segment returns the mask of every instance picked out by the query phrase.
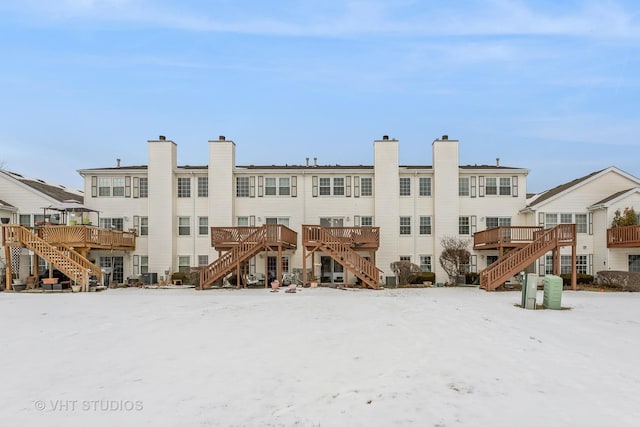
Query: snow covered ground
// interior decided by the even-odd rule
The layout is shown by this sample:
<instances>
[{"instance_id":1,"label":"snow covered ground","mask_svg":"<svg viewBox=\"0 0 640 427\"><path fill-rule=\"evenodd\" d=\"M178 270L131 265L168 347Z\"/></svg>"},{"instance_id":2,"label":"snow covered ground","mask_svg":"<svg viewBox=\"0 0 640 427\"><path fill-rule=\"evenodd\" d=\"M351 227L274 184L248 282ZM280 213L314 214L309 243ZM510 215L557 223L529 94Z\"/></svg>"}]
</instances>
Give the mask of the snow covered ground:
<instances>
[{"instance_id":1,"label":"snow covered ground","mask_svg":"<svg viewBox=\"0 0 640 427\"><path fill-rule=\"evenodd\" d=\"M2 323L0 378L0 426L387 426L640 426L640 294L564 291L562 305L570 310L524 310L513 305L520 303L520 292L487 293L473 288L442 288L369 291L314 288L291 294L260 289L241 290L145 289L130 288L83 294L0 294L0 319Z\"/></svg>"}]
</instances>

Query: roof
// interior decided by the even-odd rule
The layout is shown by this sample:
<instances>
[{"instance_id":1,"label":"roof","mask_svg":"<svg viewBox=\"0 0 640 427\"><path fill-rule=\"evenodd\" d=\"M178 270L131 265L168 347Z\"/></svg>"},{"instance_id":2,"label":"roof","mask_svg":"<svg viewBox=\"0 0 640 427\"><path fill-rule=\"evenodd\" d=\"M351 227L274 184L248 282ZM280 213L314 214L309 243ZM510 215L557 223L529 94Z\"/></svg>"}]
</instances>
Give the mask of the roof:
<instances>
[{"instance_id":1,"label":"roof","mask_svg":"<svg viewBox=\"0 0 640 427\"><path fill-rule=\"evenodd\" d=\"M599 201L596 202L589 207L589 209L597 209L603 207L608 207L609 203L615 201L616 199L623 198L622 196L630 195L632 193L640 193L640 187L634 187L616 192Z\"/></svg>"},{"instance_id":2,"label":"roof","mask_svg":"<svg viewBox=\"0 0 640 427\"><path fill-rule=\"evenodd\" d=\"M576 186L581 183L586 181L594 176L599 174L607 169L603 169L589 174L566 183L557 186L551 189L541 193L538 193L529 199L532 199L528 205L530 207L537 205L545 201L550 199L555 196Z\"/></svg>"},{"instance_id":3,"label":"roof","mask_svg":"<svg viewBox=\"0 0 640 427\"><path fill-rule=\"evenodd\" d=\"M238 169L257 170L299 170L316 169L321 170L344 169L373 169L374 165L343 165L339 164L331 165L291 165L287 164L281 165L251 165L237 165L234 167ZM100 168L81 169L82 172L100 171L137 170L144 170L148 169L148 165L140 165L136 166L127 166ZM472 169L517 170L521 170L524 168L490 165L460 165L459 168L466 170ZM208 169L208 165L183 165L176 168L180 169L193 170L197 169L204 170ZM433 165L399 165L400 168L409 169L432 169Z\"/></svg>"},{"instance_id":4,"label":"roof","mask_svg":"<svg viewBox=\"0 0 640 427\"><path fill-rule=\"evenodd\" d=\"M49 183L39 179L28 178L14 172L3 170L2 172L25 185L60 202L67 200L72 200L82 202L84 198L81 190L68 188L62 185Z\"/></svg>"}]
</instances>

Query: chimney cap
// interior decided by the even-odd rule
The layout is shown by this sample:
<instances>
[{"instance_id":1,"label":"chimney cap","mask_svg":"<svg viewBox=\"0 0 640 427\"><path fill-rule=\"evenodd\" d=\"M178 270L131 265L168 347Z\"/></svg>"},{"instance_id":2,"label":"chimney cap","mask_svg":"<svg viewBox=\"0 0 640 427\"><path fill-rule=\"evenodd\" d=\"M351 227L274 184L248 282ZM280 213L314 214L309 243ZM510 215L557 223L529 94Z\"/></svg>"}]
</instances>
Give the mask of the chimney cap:
<instances>
[{"instance_id":1,"label":"chimney cap","mask_svg":"<svg viewBox=\"0 0 640 427\"><path fill-rule=\"evenodd\" d=\"M442 140L448 140L448 135L444 134L443 136L442 134Z\"/></svg>"},{"instance_id":2,"label":"chimney cap","mask_svg":"<svg viewBox=\"0 0 640 427\"><path fill-rule=\"evenodd\" d=\"M223 135L220 135L219 138L220 141L225 141L226 139L227 138Z\"/></svg>"},{"instance_id":3,"label":"chimney cap","mask_svg":"<svg viewBox=\"0 0 640 427\"><path fill-rule=\"evenodd\" d=\"M385 141L389 140L389 136L387 135L383 135L383 140Z\"/></svg>"},{"instance_id":4,"label":"chimney cap","mask_svg":"<svg viewBox=\"0 0 640 427\"><path fill-rule=\"evenodd\" d=\"M165 141L166 139L167 138L163 135L160 135L159 138L160 141Z\"/></svg>"}]
</instances>

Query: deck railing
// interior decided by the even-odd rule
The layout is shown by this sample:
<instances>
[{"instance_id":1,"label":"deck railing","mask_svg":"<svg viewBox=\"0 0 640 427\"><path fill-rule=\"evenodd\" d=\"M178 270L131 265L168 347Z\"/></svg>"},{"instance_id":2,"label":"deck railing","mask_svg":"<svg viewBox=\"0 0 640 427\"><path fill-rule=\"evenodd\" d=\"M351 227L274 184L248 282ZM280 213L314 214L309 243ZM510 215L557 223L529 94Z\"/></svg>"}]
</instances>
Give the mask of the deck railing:
<instances>
[{"instance_id":1,"label":"deck railing","mask_svg":"<svg viewBox=\"0 0 640 427\"><path fill-rule=\"evenodd\" d=\"M500 226L477 232L474 235L474 248L480 248L488 246L492 247L503 246L510 246L527 244L534 240L535 234L543 229L543 227L535 226Z\"/></svg>"},{"instance_id":2,"label":"deck railing","mask_svg":"<svg viewBox=\"0 0 640 427\"><path fill-rule=\"evenodd\" d=\"M83 225L50 225L37 228L37 235L44 240L53 244L64 244L75 247L107 247L135 249L136 234L132 231L122 231Z\"/></svg>"},{"instance_id":3,"label":"deck railing","mask_svg":"<svg viewBox=\"0 0 640 427\"><path fill-rule=\"evenodd\" d=\"M607 248L624 247L640 247L640 225L631 225L633 226L616 227L607 229Z\"/></svg>"}]
</instances>

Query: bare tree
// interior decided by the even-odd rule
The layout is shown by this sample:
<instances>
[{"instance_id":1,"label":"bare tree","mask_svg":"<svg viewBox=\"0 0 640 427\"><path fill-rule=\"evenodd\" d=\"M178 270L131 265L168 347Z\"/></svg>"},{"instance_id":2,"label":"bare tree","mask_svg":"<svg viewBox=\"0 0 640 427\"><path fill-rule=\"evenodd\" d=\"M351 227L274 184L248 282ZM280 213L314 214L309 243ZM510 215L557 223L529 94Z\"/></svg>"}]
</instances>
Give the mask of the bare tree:
<instances>
[{"instance_id":1,"label":"bare tree","mask_svg":"<svg viewBox=\"0 0 640 427\"><path fill-rule=\"evenodd\" d=\"M397 261L390 264L391 269L398 279L398 285L408 285L422 272L419 266L408 261Z\"/></svg>"},{"instance_id":2,"label":"bare tree","mask_svg":"<svg viewBox=\"0 0 640 427\"><path fill-rule=\"evenodd\" d=\"M439 259L440 264L449 277L450 283L456 283L457 277L464 273L465 266L469 263L471 253L467 249L469 245L469 240L459 239L454 237L446 236L441 239L441 245L443 249Z\"/></svg>"}]
</instances>

